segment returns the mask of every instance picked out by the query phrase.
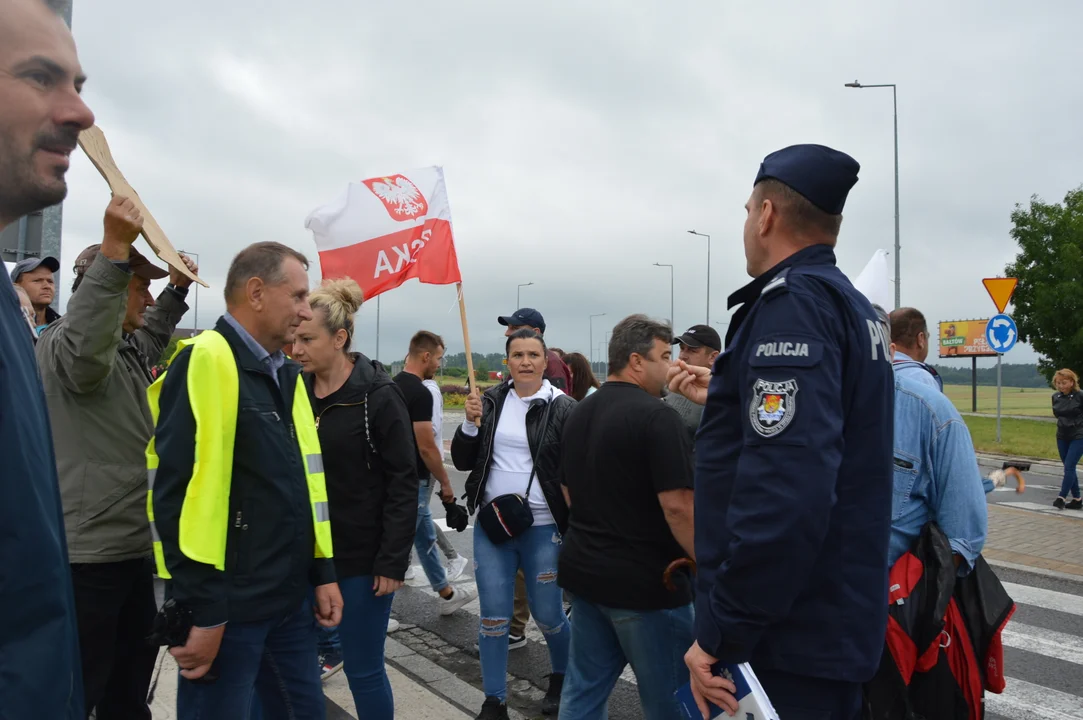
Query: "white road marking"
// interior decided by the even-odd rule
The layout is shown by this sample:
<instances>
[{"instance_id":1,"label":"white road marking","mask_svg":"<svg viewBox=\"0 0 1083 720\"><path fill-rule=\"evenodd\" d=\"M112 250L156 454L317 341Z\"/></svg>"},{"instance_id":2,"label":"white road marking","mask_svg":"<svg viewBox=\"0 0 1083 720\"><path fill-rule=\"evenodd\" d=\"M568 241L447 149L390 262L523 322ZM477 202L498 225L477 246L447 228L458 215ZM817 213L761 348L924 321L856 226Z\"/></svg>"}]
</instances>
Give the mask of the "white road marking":
<instances>
[{"instance_id":1,"label":"white road marking","mask_svg":"<svg viewBox=\"0 0 1083 720\"><path fill-rule=\"evenodd\" d=\"M1083 597L1014 583L1002 582L1003 586L1011 598L1017 603L1029 605L1079 616L1083 616Z\"/></svg>"},{"instance_id":2,"label":"white road marking","mask_svg":"<svg viewBox=\"0 0 1083 720\"><path fill-rule=\"evenodd\" d=\"M1007 647L1023 650L1079 665L1083 665L1083 638L1060 632L1010 621L1002 633L1003 644Z\"/></svg>"},{"instance_id":3,"label":"white road marking","mask_svg":"<svg viewBox=\"0 0 1083 720\"><path fill-rule=\"evenodd\" d=\"M1008 677L1004 693L999 695L986 693L985 704L986 713L992 713L1014 720L1079 720L1083 715L1083 698L1039 685Z\"/></svg>"},{"instance_id":4,"label":"white road marking","mask_svg":"<svg viewBox=\"0 0 1083 720\"><path fill-rule=\"evenodd\" d=\"M997 505L1047 514L1055 515L1066 518L1083 521L1083 511L1071 510L1061 510L1049 505L1031 502L998 502Z\"/></svg>"}]
</instances>

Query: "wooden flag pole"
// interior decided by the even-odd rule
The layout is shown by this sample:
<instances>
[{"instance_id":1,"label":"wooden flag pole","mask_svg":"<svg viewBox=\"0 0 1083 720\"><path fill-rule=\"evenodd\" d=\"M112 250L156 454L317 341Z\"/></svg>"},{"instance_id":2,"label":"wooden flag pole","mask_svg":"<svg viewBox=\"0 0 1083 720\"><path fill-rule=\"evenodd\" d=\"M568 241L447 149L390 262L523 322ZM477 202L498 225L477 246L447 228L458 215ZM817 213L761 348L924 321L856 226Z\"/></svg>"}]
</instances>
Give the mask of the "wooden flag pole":
<instances>
[{"instance_id":1,"label":"wooden flag pole","mask_svg":"<svg viewBox=\"0 0 1083 720\"><path fill-rule=\"evenodd\" d=\"M464 345L468 374L468 378L470 393L473 394L477 391L477 387L472 357L465 302L461 281L456 284L462 325ZM474 424L480 428L480 418Z\"/></svg>"}]
</instances>

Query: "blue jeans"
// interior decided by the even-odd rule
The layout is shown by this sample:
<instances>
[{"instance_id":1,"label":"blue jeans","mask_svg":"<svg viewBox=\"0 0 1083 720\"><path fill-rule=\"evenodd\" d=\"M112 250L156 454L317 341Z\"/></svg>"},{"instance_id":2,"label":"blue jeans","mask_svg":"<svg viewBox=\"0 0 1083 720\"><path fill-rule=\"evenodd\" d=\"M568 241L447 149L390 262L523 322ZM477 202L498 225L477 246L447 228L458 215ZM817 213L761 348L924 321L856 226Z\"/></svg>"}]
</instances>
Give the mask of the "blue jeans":
<instances>
[{"instance_id":1,"label":"blue jeans","mask_svg":"<svg viewBox=\"0 0 1083 720\"><path fill-rule=\"evenodd\" d=\"M694 610L691 604L674 609L650 611L636 611L607 608L576 597L573 601L572 637L569 668L563 689L559 716L561 720L606 720L608 699L626 664L631 664L636 677L645 720L678 720L683 716L673 694L690 679L683 657L694 642Z\"/></svg>"},{"instance_id":2,"label":"blue jeans","mask_svg":"<svg viewBox=\"0 0 1083 720\"><path fill-rule=\"evenodd\" d=\"M214 683L200 684L178 677L177 720L233 720L250 717L254 695L258 695L262 718L269 720L325 720L325 703L317 665L315 627L311 603L307 601L285 615L258 622L231 622L227 624L214 667L220 676Z\"/></svg>"},{"instance_id":3,"label":"blue jeans","mask_svg":"<svg viewBox=\"0 0 1083 720\"><path fill-rule=\"evenodd\" d=\"M339 632L344 663L343 671L348 680L356 707L366 720L394 720L394 703L392 691L385 669L384 652L389 617L394 594L376 597L373 591L373 575L342 578L338 582L345 602Z\"/></svg>"},{"instance_id":4,"label":"blue jeans","mask_svg":"<svg viewBox=\"0 0 1083 720\"><path fill-rule=\"evenodd\" d=\"M531 526L525 533L500 545L494 545L480 527L473 532L475 573L480 603L479 646L484 695L506 699L506 676L509 645L508 637L513 608L516 576L520 567L524 570L529 607L536 623L546 637L553 673L566 673L570 643L570 625L563 608L561 588L556 584L560 539L556 525Z\"/></svg>"},{"instance_id":5,"label":"blue jeans","mask_svg":"<svg viewBox=\"0 0 1083 720\"><path fill-rule=\"evenodd\" d=\"M433 492L433 479L422 479L419 483L419 495L414 546L424 571L434 591L439 592L449 586L443 561L437 545L436 530L433 524L429 503Z\"/></svg>"},{"instance_id":6,"label":"blue jeans","mask_svg":"<svg viewBox=\"0 0 1083 720\"><path fill-rule=\"evenodd\" d=\"M1083 456L1083 440L1063 440L1058 438L1057 443L1060 456L1064 466L1064 474L1059 497L1066 498L1070 495L1077 500L1081 497L1077 471L1077 465Z\"/></svg>"}]
</instances>

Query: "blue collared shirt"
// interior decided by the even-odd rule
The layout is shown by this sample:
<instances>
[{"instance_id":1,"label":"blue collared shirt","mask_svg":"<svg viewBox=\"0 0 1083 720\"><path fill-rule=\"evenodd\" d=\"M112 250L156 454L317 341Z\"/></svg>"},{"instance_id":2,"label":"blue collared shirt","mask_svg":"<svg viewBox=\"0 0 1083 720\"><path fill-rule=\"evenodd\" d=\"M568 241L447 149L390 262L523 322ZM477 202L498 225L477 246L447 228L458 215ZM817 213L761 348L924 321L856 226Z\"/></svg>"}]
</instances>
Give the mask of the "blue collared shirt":
<instances>
[{"instance_id":1,"label":"blue collared shirt","mask_svg":"<svg viewBox=\"0 0 1083 720\"><path fill-rule=\"evenodd\" d=\"M938 391L942 391L937 379L928 370L924 368L920 362L912 358L900 351L896 350L894 357L894 365L896 376L906 378L932 388Z\"/></svg>"},{"instance_id":2,"label":"blue collared shirt","mask_svg":"<svg viewBox=\"0 0 1083 720\"><path fill-rule=\"evenodd\" d=\"M278 386L279 382L277 371L286 364L286 357L283 351L279 350L272 354L267 351L230 313L226 312L223 317L238 334L245 344L265 368Z\"/></svg>"},{"instance_id":3,"label":"blue collared shirt","mask_svg":"<svg viewBox=\"0 0 1083 720\"><path fill-rule=\"evenodd\" d=\"M949 539L952 550L964 560L959 569L960 576L968 573L983 548L987 532L987 510L983 482L968 429L950 400L937 389L915 381L898 371L895 382L894 467L894 488L892 504L892 523L888 562L890 567L913 546L923 527L930 520L934 520Z\"/></svg>"}]
</instances>

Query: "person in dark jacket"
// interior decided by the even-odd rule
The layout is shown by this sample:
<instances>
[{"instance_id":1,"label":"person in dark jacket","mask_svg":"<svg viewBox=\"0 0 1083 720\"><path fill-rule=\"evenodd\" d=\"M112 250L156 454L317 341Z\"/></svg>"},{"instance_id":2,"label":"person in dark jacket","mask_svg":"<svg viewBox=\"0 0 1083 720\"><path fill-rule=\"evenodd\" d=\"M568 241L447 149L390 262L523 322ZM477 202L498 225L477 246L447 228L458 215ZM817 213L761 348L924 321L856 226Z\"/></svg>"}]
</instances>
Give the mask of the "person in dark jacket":
<instances>
[{"instance_id":1,"label":"person in dark jacket","mask_svg":"<svg viewBox=\"0 0 1083 720\"><path fill-rule=\"evenodd\" d=\"M1078 510L1083 509L1077 472L1077 465L1083 456L1083 393L1081 393L1077 374L1069 369L1061 369L1054 374L1054 385L1057 391L1052 398L1052 408L1057 421L1057 443L1060 456L1064 466L1064 472L1061 489L1053 504L1056 508Z\"/></svg>"},{"instance_id":2,"label":"person in dark jacket","mask_svg":"<svg viewBox=\"0 0 1083 720\"><path fill-rule=\"evenodd\" d=\"M0 717L86 720L75 610L50 420L29 329L7 273L0 273L0 438L3 445L3 472L0 476L0 632ZM0 0L0 232L18 221L21 216L61 203L67 192L65 174L80 131L93 125L93 115L78 94L84 79L71 33L50 4L39 0Z\"/></svg>"},{"instance_id":3,"label":"person in dark jacket","mask_svg":"<svg viewBox=\"0 0 1083 720\"><path fill-rule=\"evenodd\" d=\"M857 181L858 163L846 154L820 145L797 145L769 154L760 166L747 207L744 246L750 283L728 298L735 311L722 353L711 370L679 363L670 386L676 392L691 387L706 406L697 437L695 483L696 539L696 642L686 656L694 696L737 711L731 684L711 671L716 662L750 662L780 717L856 720L861 709L861 684L873 676L879 663L887 621L887 553L891 526L894 388L889 341L872 306L836 266L835 251L846 195Z\"/></svg>"},{"instance_id":4,"label":"person in dark jacket","mask_svg":"<svg viewBox=\"0 0 1083 720\"><path fill-rule=\"evenodd\" d=\"M477 527L474 533L475 570L481 609L479 644L485 702L477 720L502 720L508 717L505 701L508 642L516 575L520 568L525 572L527 592L537 624L546 638L553 670L541 710L546 714L556 713L569 655L570 630L562 602L562 592L557 583L557 563L562 535L567 528L568 510L560 485L561 438L564 424L576 402L544 379L547 351L543 338L528 327L510 334L506 348L511 381L467 398L465 422L456 431L451 450L455 468L470 472L466 485L468 511L482 511L498 497L513 495L525 498L533 523L515 537L490 537L485 529Z\"/></svg>"},{"instance_id":5,"label":"person in dark jacket","mask_svg":"<svg viewBox=\"0 0 1083 720\"><path fill-rule=\"evenodd\" d=\"M345 605L339 635L346 675L356 704L372 720L393 720L394 710L392 691L384 666L385 637L394 593L403 585L416 525L418 483L413 446L413 432L402 392L378 363L350 350L354 332L354 315L362 305L362 291L356 282L349 278L327 281L309 297L314 317L298 326L292 356L301 363L316 420L324 462L337 576Z\"/></svg>"},{"instance_id":6,"label":"person in dark jacket","mask_svg":"<svg viewBox=\"0 0 1083 720\"><path fill-rule=\"evenodd\" d=\"M312 413L300 379L301 366L287 359L281 349L293 341L297 326L312 317L308 299L307 261L301 253L278 243L261 241L241 251L232 262L225 281L226 313L211 332L222 337L196 340L177 354L160 382L159 410L153 445L159 461L152 487L153 528L160 540L159 574L168 569L167 597L190 615L193 624L185 645L169 649L181 669L176 703L178 720L234 720L248 717L254 691L268 716L286 707L298 718L323 718L326 706L318 674L313 616L326 628L340 624L342 604L328 542L322 541L326 508L321 512L322 460L318 452L302 456L302 443L317 431L292 410L303 397L306 413ZM201 383L229 384L236 376L237 407L229 467L204 467L216 457L209 437L207 449L197 448L196 398L201 415L217 421L215 403ZM206 520L227 517L224 548L200 561L189 555L193 546L203 549L210 543L194 536L199 530L220 534ZM223 338L237 366L233 377L207 349L196 363L192 358L213 340L220 349ZM192 495L195 476L214 503ZM224 475L230 481L225 494L213 485ZM194 519L185 525L192 538L180 533L188 512ZM213 669L214 682L198 682Z\"/></svg>"}]
</instances>

